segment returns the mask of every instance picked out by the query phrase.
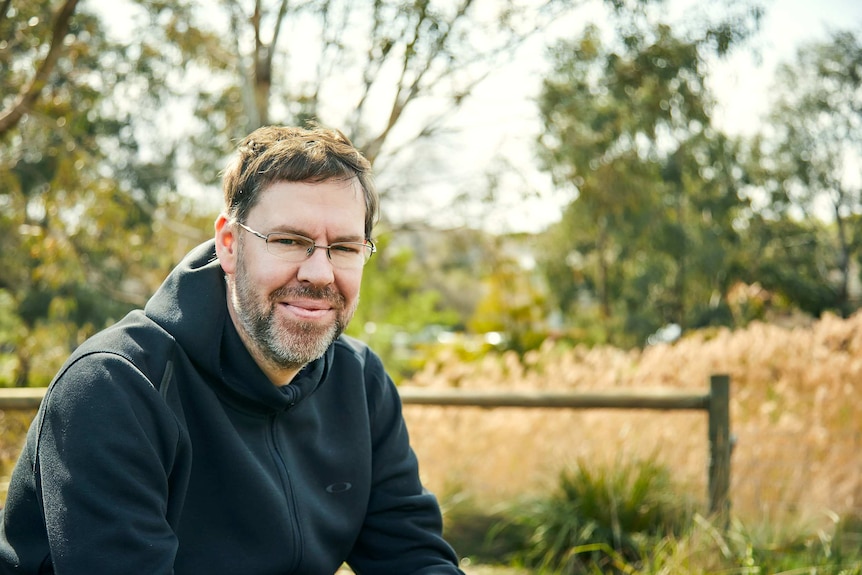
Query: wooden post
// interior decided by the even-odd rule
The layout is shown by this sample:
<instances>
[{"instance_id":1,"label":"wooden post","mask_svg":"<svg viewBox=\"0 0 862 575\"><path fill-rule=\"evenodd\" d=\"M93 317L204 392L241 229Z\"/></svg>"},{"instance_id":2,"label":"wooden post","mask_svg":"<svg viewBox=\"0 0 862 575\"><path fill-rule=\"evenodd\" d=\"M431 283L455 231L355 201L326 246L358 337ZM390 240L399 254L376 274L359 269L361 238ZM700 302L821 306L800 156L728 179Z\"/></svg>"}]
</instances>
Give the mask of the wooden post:
<instances>
[{"instance_id":1,"label":"wooden post","mask_svg":"<svg viewBox=\"0 0 862 575\"><path fill-rule=\"evenodd\" d=\"M709 447L710 451L708 484L710 513L719 515L725 521L729 518L730 504L729 494L730 480L730 459L731 453L730 430L729 395L730 379L728 375L711 375L710 380L710 396L708 422Z\"/></svg>"}]
</instances>

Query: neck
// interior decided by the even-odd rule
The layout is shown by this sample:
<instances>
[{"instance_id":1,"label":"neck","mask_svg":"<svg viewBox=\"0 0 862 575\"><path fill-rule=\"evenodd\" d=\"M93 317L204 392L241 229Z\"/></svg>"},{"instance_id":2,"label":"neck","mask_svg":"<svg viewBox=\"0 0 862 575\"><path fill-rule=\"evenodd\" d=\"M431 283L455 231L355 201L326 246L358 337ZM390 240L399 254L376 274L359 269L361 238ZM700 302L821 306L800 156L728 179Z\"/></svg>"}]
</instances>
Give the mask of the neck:
<instances>
[{"instance_id":1,"label":"neck","mask_svg":"<svg viewBox=\"0 0 862 575\"><path fill-rule=\"evenodd\" d=\"M294 378L305 365L299 365L281 366L270 360L260 351L259 347L249 335L238 318L233 307L228 300L228 309L231 320L241 340L255 362L273 384L280 387L291 383Z\"/></svg>"},{"instance_id":2,"label":"neck","mask_svg":"<svg viewBox=\"0 0 862 575\"><path fill-rule=\"evenodd\" d=\"M280 387L290 384L294 378L304 366L292 366L287 368L275 365L272 361L267 361L253 345L253 342L248 341L247 335L238 327L240 336L256 363L273 384Z\"/></svg>"}]
</instances>

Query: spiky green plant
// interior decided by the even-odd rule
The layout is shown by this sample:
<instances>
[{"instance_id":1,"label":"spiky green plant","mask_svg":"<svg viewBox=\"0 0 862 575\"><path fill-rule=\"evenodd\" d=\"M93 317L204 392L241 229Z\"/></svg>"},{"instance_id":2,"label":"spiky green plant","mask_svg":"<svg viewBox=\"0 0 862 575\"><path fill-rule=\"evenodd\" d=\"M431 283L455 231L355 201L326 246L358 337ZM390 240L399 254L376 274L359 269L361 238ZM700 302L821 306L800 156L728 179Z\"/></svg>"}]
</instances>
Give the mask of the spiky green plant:
<instances>
[{"instance_id":1,"label":"spiky green plant","mask_svg":"<svg viewBox=\"0 0 862 575\"><path fill-rule=\"evenodd\" d=\"M592 573L631 572L639 562L645 549L664 536L679 534L688 523L692 507L673 485L668 470L651 459L607 467L595 467L582 460L572 469L561 472L556 490L547 498L533 501L519 509L514 523L531 534L524 550L515 556L525 565L549 573Z\"/></svg>"}]
</instances>

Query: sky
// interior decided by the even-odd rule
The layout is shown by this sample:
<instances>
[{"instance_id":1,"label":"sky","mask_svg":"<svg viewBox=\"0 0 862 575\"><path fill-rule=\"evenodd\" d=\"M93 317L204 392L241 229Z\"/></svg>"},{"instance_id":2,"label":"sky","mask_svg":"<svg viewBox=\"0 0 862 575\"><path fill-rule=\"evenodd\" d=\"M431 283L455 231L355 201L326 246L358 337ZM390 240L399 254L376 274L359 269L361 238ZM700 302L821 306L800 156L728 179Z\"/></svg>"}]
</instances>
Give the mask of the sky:
<instances>
[{"instance_id":1,"label":"sky","mask_svg":"<svg viewBox=\"0 0 862 575\"><path fill-rule=\"evenodd\" d=\"M474 99L462 114L464 130L453 146L462 149L455 157L462 158L449 175L453 180L482 182L477 176L498 152L521 160L523 174L506 180L506 192L489 214L487 208L477 208L472 216L481 227L493 231L539 231L559 218L561 208L570 197L567 192L554 191L547 176L539 172L535 165L534 143L539 125L535 102L543 67L541 45L536 45L494 76L474 94ZM713 119L717 127L731 135L750 135L756 132L769 108L769 93L776 67L780 62L793 62L798 48L807 43L827 39L830 31L849 29L862 30L862 2L855 0L773 0L766 4L766 13L759 33L749 44L760 54L756 58L749 49L740 51L710 69L710 86L717 101ZM681 10L689 0L669 0L669 11ZM524 191L537 197L528 201L522 198ZM445 210L445 194L438 201Z\"/></svg>"},{"instance_id":2,"label":"sky","mask_svg":"<svg viewBox=\"0 0 862 575\"><path fill-rule=\"evenodd\" d=\"M768 7L761 34L754 41L754 45L762 51L762 62L755 62L750 54L739 54L714 69L715 78L712 87L720 103L715 120L726 132L737 134L752 134L756 129L759 121L768 109L768 95L776 66L781 62L794 62L798 47L811 42L827 39L830 31L849 29L862 30L862 3L857 0L774 0Z\"/></svg>"}]
</instances>

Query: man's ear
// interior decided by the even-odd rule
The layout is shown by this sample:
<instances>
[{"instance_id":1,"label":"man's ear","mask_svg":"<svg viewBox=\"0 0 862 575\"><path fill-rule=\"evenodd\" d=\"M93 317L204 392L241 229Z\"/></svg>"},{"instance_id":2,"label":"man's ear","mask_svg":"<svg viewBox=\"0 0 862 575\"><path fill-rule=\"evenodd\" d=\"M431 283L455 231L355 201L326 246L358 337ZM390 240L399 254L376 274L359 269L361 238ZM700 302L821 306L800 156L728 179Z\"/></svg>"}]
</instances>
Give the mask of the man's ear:
<instances>
[{"instance_id":1,"label":"man's ear","mask_svg":"<svg viewBox=\"0 0 862 575\"><path fill-rule=\"evenodd\" d=\"M216 219L214 223L215 231L215 247L217 256L224 271L229 274L234 272L236 268L237 252L237 236L235 232L236 228L231 223L225 214L220 214Z\"/></svg>"}]
</instances>

